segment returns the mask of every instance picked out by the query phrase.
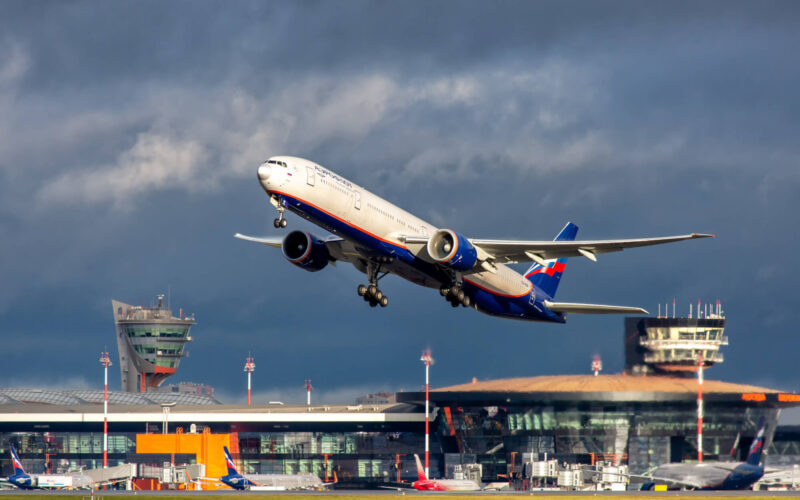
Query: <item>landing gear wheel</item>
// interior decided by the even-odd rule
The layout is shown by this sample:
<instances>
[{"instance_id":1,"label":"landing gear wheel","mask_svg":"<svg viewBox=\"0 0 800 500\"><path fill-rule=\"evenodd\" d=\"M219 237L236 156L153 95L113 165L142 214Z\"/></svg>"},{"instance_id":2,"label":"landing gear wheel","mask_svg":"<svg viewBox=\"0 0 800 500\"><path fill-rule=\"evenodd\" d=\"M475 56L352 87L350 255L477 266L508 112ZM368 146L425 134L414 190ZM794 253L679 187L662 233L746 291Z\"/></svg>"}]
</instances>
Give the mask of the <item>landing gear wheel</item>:
<instances>
[{"instance_id":1,"label":"landing gear wheel","mask_svg":"<svg viewBox=\"0 0 800 500\"><path fill-rule=\"evenodd\" d=\"M365 285L361 284L359 285L358 286L357 291L358 295L364 297L367 292L367 288Z\"/></svg>"},{"instance_id":2,"label":"landing gear wheel","mask_svg":"<svg viewBox=\"0 0 800 500\"><path fill-rule=\"evenodd\" d=\"M450 302L452 307L455 308L459 306L460 305L459 302L455 301L452 301Z\"/></svg>"},{"instance_id":3,"label":"landing gear wheel","mask_svg":"<svg viewBox=\"0 0 800 500\"><path fill-rule=\"evenodd\" d=\"M471 299L469 296L465 296L463 300L460 302L466 307L470 307L471 303Z\"/></svg>"},{"instance_id":4,"label":"landing gear wheel","mask_svg":"<svg viewBox=\"0 0 800 500\"><path fill-rule=\"evenodd\" d=\"M277 228L281 227L281 219L276 218L273 222L274 227Z\"/></svg>"},{"instance_id":5,"label":"landing gear wheel","mask_svg":"<svg viewBox=\"0 0 800 500\"><path fill-rule=\"evenodd\" d=\"M283 228L287 227L288 223L289 222L285 219L281 219L279 223L280 227Z\"/></svg>"},{"instance_id":6,"label":"landing gear wheel","mask_svg":"<svg viewBox=\"0 0 800 500\"><path fill-rule=\"evenodd\" d=\"M377 290L373 296L376 301L381 301L381 300L384 296L382 292L379 290Z\"/></svg>"},{"instance_id":7,"label":"landing gear wheel","mask_svg":"<svg viewBox=\"0 0 800 500\"><path fill-rule=\"evenodd\" d=\"M369 303L370 307L376 307L378 303L374 300L370 299Z\"/></svg>"},{"instance_id":8,"label":"landing gear wheel","mask_svg":"<svg viewBox=\"0 0 800 500\"><path fill-rule=\"evenodd\" d=\"M387 306L389 301L388 297L384 295L379 301L379 304L382 306L380 307L385 307Z\"/></svg>"},{"instance_id":9,"label":"landing gear wheel","mask_svg":"<svg viewBox=\"0 0 800 500\"><path fill-rule=\"evenodd\" d=\"M447 293L448 295L450 289L446 287L441 287L440 290L440 295L443 296L447 296Z\"/></svg>"},{"instance_id":10,"label":"landing gear wheel","mask_svg":"<svg viewBox=\"0 0 800 500\"><path fill-rule=\"evenodd\" d=\"M367 291L370 296L375 296L375 295L378 290L376 285L372 284L371 284L367 287Z\"/></svg>"},{"instance_id":11,"label":"landing gear wheel","mask_svg":"<svg viewBox=\"0 0 800 500\"><path fill-rule=\"evenodd\" d=\"M459 302L463 302L466 296L463 290L460 289L459 288L455 294L455 296Z\"/></svg>"}]
</instances>

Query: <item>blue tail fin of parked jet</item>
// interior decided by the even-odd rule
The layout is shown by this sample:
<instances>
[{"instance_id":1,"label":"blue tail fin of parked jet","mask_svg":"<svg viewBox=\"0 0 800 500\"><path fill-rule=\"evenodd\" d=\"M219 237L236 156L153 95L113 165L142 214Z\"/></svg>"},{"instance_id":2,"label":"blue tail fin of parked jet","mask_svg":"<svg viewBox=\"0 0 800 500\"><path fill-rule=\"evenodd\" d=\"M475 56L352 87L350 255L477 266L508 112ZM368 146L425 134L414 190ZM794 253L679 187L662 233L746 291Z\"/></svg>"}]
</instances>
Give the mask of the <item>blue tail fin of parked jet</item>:
<instances>
[{"instance_id":1,"label":"blue tail fin of parked jet","mask_svg":"<svg viewBox=\"0 0 800 500\"><path fill-rule=\"evenodd\" d=\"M756 436L750 448L746 463L753 465L758 466L760 462L764 445L764 437L766 424L764 419L762 419Z\"/></svg>"},{"instance_id":2,"label":"blue tail fin of parked jet","mask_svg":"<svg viewBox=\"0 0 800 500\"><path fill-rule=\"evenodd\" d=\"M26 474L23 467L16 450L14 446L11 444L10 449L12 459L12 463L14 470L14 475L24 475Z\"/></svg>"},{"instance_id":3,"label":"blue tail fin of parked jet","mask_svg":"<svg viewBox=\"0 0 800 500\"><path fill-rule=\"evenodd\" d=\"M554 297L566 264L568 258L560 258L546 261L547 265L545 268L539 264L535 264L526 271L525 277L550 297ZM571 241L575 239L579 227L569 221L553 241Z\"/></svg>"},{"instance_id":4,"label":"blue tail fin of parked jet","mask_svg":"<svg viewBox=\"0 0 800 500\"><path fill-rule=\"evenodd\" d=\"M227 466L228 474L231 475L239 475L235 467L234 463L227 447L223 447L225 457Z\"/></svg>"}]
</instances>

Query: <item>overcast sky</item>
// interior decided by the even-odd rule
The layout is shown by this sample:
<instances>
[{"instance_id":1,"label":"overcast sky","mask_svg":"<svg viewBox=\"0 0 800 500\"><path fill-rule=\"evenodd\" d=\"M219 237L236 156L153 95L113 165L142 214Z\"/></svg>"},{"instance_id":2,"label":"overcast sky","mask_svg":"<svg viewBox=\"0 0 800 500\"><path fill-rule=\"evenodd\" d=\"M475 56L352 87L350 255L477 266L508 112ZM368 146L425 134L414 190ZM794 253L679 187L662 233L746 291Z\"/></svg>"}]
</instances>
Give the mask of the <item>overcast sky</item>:
<instances>
[{"instance_id":1,"label":"overcast sky","mask_svg":"<svg viewBox=\"0 0 800 500\"><path fill-rule=\"evenodd\" d=\"M800 5L796 2L466 2L347 2L5 1L0 6L0 326L4 347L0 387L102 387L99 353L107 346L115 360L111 387L119 387L111 298L137 305L171 289L172 306L198 315L189 356L172 379L208 383L229 403L245 399L244 359L250 351L258 364L252 380L259 399L304 400L303 380L312 379L317 401L348 402L360 394L382 390L416 390L425 380L419 352L429 347L437 361L431 373L433 387L503 377L588 373L593 354L601 354L606 374L622 370L622 316L571 316L566 325L514 322L450 307L437 293L389 276L381 285L392 305L372 310L355 293L365 277L346 264L310 274L287 263L279 251L231 238L235 232L274 236L274 213L256 179L256 166L269 155L288 154L312 159L434 224L480 238L551 239L569 219L580 227L578 238L596 239L708 232L718 237L601 256L597 263L575 258L568 264L558 295L559 300L642 306L654 313L674 297L683 316L691 303L722 300L728 319L725 361L707 377L789 390L799 389L797 332L800 183L800 63ZM290 215L289 226L325 233Z\"/></svg>"}]
</instances>

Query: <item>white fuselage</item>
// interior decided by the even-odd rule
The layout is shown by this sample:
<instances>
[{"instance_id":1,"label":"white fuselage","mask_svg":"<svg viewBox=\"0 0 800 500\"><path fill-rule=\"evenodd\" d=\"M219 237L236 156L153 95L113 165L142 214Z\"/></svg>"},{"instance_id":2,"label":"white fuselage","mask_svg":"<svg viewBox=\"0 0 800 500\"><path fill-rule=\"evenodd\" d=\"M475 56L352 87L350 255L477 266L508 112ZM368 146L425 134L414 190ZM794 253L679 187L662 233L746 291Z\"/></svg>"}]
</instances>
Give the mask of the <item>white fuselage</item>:
<instances>
[{"instance_id":1,"label":"white fuselage","mask_svg":"<svg viewBox=\"0 0 800 500\"><path fill-rule=\"evenodd\" d=\"M357 245L363 242L363 238L370 238L400 254L409 253L417 258L429 262L424 245L406 245L405 237L430 237L436 231L436 227L312 161L291 156L278 156L271 158L259 168L259 180L264 190L272 196L280 196L288 203L287 208L316 223L327 230ZM489 293L503 297L521 297L531 293L532 285L523 275L504 265L496 265L496 272L469 273L463 280ZM400 271L398 274L421 285L438 288L442 283L434 277L414 275ZM326 221L320 221L311 211L327 214ZM306 210L310 205L314 210Z\"/></svg>"}]
</instances>

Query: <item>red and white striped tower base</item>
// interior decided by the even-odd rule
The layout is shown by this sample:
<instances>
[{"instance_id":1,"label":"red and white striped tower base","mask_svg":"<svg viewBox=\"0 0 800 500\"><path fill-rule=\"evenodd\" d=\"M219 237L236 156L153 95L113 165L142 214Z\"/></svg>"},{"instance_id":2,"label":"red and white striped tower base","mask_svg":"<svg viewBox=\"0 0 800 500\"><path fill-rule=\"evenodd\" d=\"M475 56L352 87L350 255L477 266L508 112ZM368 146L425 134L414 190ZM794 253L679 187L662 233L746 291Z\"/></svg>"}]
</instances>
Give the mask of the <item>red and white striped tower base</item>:
<instances>
[{"instance_id":1,"label":"red and white striped tower base","mask_svg":"<svg viewBox=\"0 0 800 500\"><path fill-rule=\"evenodd\" d=\"M103 435L104 433L103 442L103 467L108 468L108 366L112 364L110 360L108 352L102 352L99 360L104 367L104 416Z\"/></svg>"},{"instance_id":2,"label":"red and white striped tower base","mask_svg":"<svg viewBox=\"0 0 800 500\"><path fill-rule=\"evenodd\" d=\"M311 393L312 389L311 380L306 378L305 382L305 386L307 393L307 406L311 406Z\"/></svg>"},{"instance_id":3,"label":"red and white striped tower base","mask_svg":"<svg viewBox=\"0 0 800 500\"><path fill-rule=\"evenodd\" d=\"M698 456L698 462L702 462L703 458L703 417L704 413L703 408L703 368L704 358L702 352L698 352L698 386L697 409L697 432L698 444L697 448Z\"/></svg>"},{"instance_id":4,"label":"red and white striped tower base","mask_svg":"<svg viewBox=\"0 0 800 500\"><path fill-rule=\"evenodd\" d=\"M420 359L425 363L425 473L426 477L430 477L429 468L429 367L434 363L430 350L424 350Z\"/></svg>"},{"instance_id":5,"label":"red and white striped tower base","mask_svg":"<svg viewBox=\"0 0 800 500\"><path fill-rule=\"evenodd\" d=\"M244 371L247 372L247 404L251 406L251 375L255 368L254 358L249 355L246 359L246 363L244 367Z\"/></svg>"}]
</instances>

